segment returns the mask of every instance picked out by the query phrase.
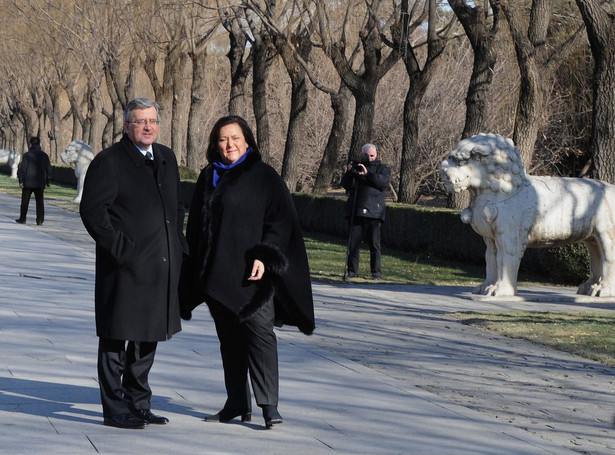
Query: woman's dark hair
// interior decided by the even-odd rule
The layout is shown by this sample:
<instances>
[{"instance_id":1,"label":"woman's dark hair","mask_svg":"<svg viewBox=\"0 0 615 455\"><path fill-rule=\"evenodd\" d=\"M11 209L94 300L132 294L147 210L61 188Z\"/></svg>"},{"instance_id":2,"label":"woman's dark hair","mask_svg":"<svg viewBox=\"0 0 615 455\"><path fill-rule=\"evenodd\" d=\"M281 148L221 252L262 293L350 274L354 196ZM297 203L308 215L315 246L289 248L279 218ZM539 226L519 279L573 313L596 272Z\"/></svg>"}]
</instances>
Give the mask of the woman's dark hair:
<instances>
[{"instance_id":1,"label":"woman's dark hair","mask_svg":"<svg viewBox=\"0 0 615 455\"><path fill-rule=\"evenodd\" d=\"M231 115L220 118L213 126L209 138L209 143L206 156L208 162L219 161L221 158L218 147L218 142L221 128L230 124L238 124L242 131L245 139L249 147L255 152L259 152L254 135L249 125L241 116Z\"/></svg>"}]
</instances>

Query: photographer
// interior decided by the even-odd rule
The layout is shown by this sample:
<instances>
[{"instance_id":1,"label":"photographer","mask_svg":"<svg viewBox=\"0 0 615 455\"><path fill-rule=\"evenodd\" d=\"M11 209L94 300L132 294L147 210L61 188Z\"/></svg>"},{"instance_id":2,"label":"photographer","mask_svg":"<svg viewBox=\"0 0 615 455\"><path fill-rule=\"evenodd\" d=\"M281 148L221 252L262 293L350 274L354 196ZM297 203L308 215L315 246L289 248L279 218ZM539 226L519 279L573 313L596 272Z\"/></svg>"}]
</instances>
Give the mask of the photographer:
<instances>
[{"instance_id":1,"label":"photographer","mask_svg":"<svg viewBox=\"0 0 615 455\"><path fill-rule=\"evenodd\" d=\"M348 246L347 269L344 279L358 277L358 271L360 247L362 239L366 238L370 251L370 265L372 277L377 280L381 278L381 262L380 229L385 217L385 192L389 185L391 178L391 170L379 160L376 147L371 144L365 144L362 148L362 158L360 162L350 162L345 173L342 178L341 185L349 195L346 206L346 214L349 224L349 241Z\"/></svg>"}]
</instances>

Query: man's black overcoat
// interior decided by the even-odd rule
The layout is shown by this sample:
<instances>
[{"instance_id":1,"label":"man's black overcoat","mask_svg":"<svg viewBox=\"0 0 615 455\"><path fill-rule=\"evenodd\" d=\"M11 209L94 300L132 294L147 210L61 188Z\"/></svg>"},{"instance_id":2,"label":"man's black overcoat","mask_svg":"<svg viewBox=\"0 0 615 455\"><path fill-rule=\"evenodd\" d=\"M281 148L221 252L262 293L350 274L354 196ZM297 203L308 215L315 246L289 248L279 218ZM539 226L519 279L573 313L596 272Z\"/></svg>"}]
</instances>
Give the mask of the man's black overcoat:
<instances>
[{"instance_id":1,"label":"man's black overcoat","mask_svg":"<svg viewBox=\"0 0 615 455\"><path fill-rule=\"evenodd\" d=\"M163 341L182 329L181 325L177 290L183 255L188 250L183 233L184 208L176 158L170 148L153 143L154 164L148 164L140 152L125 135L120 141L98 154L90 164L86 175L80 213L85 227L96 242L96 282L95 299L97 336L104 338L139 341Z\"/></svg>"},{"instance_id":2,"label":"man's black overcoat","mask_svg":"<svg viewBox=\"0 0 615 455\"><path fill-rule=\"evenodd\" d=\"M277 324L296 325L303 333L311 334L314 329L314 312L309 267L300 225L290 193L283 181L272 167L262 162L258 152L253 151L239 164L225 173L216 188L212 187L213 168L211 164L202 170L195 187L186 233L191 254L184 264L180 292L183 318L189 319L194 308L202 302L212 298L235 313L239 320L245 320L255 313L269 299L274 298ZM260 281L247 281L255 258L265 263L266 272Z\"/></svg>"},{"instance_id":3,"label":"man's black overcoat","mask_svg":"<svg viewBox=\"0 0 615 455\"><path fill-rule=\"evenodd\" d=\"M45 188L50 182L52 173L52 169L48 155L38 146L32 146L23 156L18 168L18 179L24 188L35 189Z\"/></svg>"}]
</instances>

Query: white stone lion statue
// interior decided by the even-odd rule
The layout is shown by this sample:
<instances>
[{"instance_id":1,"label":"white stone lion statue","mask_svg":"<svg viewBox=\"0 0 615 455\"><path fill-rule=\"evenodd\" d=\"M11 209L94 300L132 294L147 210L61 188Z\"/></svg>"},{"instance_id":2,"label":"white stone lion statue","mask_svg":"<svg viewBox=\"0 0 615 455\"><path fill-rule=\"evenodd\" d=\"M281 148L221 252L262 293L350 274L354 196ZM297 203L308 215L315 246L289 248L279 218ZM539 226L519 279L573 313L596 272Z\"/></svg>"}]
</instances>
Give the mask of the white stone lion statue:
<instances>
[{"instance_id":1,"label":"white stone lion statue","mask_svg":"<svg viewBox=\"0 0 615 455\"><path fill-rule=\"evenodd\" d=\"M590 278L579 286L577 294L605 297L615 296L615 185L589 179L528 176L522 164L520 153L511 140L495 134L480 134L459 142L440 166L440 176L450 192L471 191L471 204L461 213L462 222L470 224L486 243L486 280L474 289L472 293L490 296L516 296L518 268L526 247L551 247L581 241L586 244L590 254Z\"/></svg>"},{"instance_id":2,"label":"white stone lion statue","mask_svg":"<svg viewBox=\"0 0 615 455\"><path fill-rule=\"evenodd\" d=\"M67 164L75 163L75 175L77 179L77 193L72 202L80 203L82 196L84 182L87 170L91 161L93 160L94 154L91 147L82 141L76 140L69 143L65 150L61 154L60 156L63 162Z\"/></svg>"},{"instance_id":3,"label":"white stone lion statue","mask_svg":"<svg viewBox=\"0 0 615 455\"><path fill-rule=\"evenodd\" d=\"M21 156L19 153L12 150L0 149L0 164L8 164L11 169L11 178L16 179L17 175L18 167L21 160Z\"/></svg>"}]
</instances>

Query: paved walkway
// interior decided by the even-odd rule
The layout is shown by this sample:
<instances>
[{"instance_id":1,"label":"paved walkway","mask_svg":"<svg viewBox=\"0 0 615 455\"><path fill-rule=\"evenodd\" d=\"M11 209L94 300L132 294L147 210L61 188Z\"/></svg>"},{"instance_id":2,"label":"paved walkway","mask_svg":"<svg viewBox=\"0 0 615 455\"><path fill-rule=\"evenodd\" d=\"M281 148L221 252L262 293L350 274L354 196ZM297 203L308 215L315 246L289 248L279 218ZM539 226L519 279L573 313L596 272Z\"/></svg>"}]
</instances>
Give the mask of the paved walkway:
<instances>
[{"instance_id":1,"label":"paved walkway","mask_svg":"<svg viewBox=\"0 0 615 455\"><path fill-rule=\"evenodd\" d=\"M184 324L184 330L168 342L161 343L150 379L154 392L153 409L172 419L167 426L151 426L143 430L121 430L103 426L96 379L96 348L93 308L94 248L77 215L48 204L44 226L15 224L20 199L0 194L0 454L120 454L124 453L301 454L610 454L615 453L615 368L458 324L446 314L453 311L527 309L546 311L614 311L615 303L594 299L577 300L571 288L538 288L521 290L521 298L500 302L473 299L465 287L365 285L333 285L313 283L318 328L310 338L290 327L279 330L281 389L280 410L286 421L272 430L265 430L261 416L255 411L252 423L205 423L202 416L217 412L225 399L217 338L205 306L195 311L193 320Z\"/></svg>"}]
</instances>

